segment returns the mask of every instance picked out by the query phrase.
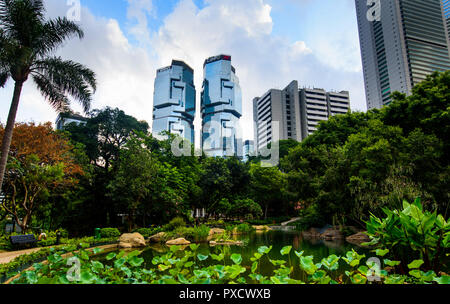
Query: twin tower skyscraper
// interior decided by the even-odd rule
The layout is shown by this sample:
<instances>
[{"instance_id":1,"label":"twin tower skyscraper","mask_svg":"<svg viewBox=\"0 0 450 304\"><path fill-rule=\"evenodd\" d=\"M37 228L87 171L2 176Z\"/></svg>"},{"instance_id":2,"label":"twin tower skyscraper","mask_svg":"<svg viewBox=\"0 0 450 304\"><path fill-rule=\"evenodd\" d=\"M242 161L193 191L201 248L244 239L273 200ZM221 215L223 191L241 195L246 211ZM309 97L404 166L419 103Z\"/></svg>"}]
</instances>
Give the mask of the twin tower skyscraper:
<instances>
[{"instance_id":1,"label":"twin tower skyscraper","mask_svg":"<svg viewBox=\"0 0 450 304\"><path fill-rule=\"evenodd\" d=\"M240 134L239 121L242 115L242 94L235 68L231 65L231 56L225 55L219 55L205 60L203 67L204 77L201 94L201 112L202 118L201 147L208 156L229 156L238 155L242 145L242 138ZM166 131L173 134L177 134L194 145L195 139L194 122L196 111L196 91L194 83L194 70L183 61L173 60L171 65L157 70L154 88L153 121L152 134L157 137L161 136L161 132Z\"/></svg>"}]
</instances>

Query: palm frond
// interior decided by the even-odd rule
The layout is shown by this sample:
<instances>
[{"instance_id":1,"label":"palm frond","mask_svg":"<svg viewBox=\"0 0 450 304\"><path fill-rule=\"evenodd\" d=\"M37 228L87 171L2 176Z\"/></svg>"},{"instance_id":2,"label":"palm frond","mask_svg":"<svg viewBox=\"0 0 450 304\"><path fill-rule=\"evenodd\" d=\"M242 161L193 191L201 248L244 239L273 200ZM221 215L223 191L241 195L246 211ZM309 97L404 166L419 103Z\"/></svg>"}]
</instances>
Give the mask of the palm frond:
<instances>
[{"instance_id":1,"label":"palm frond","mask_svg":"<svg viewBox=\"0 0 450 304\"><path fill-rule=\"evenodd\" d=\"M4 87L6 83L9 78L9 73L5 72L0 72L0 87L2 88Z\"/></svg>"},{"instance_id":2,"label":"palm frond","mask_svg":"<svg viewBox=\"0 0 450 304\"><path fill-rule=\"evenodd\" d=\"M6 51L7 45L7 41L5 37L2 29L0 29L0 87L4 87L9 77L9 72L7 56Z\"/></svg>"},{"instance_id":3,"label":"palm frond","mask_svg":"<svg viewBox=\"0 0 450 304\"><path fill-rule=\"evenodd\" d=\"M0 0L0 26L4 31L8 38L18 40L23 47L32 47L36 37L41 35L45 17L45 8L42 0Z\"/></svg>"},{"instance_id":4,"label":"palm frond","mask_svg":"<svg viewBox=\"0 0 450 304\"><path fill-rule=\"evenodd\" d=\"M41 93L47 100L50 104L56 111L61 113L69 110L69 101L62 91L56 86L52 83L45 77L42 75L36 74L32 76L37 87Z\"/></svg>"},{"instance_id":5,"label":"palm frond","mask_svg":"<svg viewBox=\"0 0 450 304\"><path fill-rule=\"evenodd\" d=\"M80 64L72 61L67 61L63 60L59 57L54 57L39 61L32 68L31 72L33 75L37 75L41 82L43 78L61 93L70 95L79 102L83 107L85 112L88 112L91 104L92 96L96 89L96 81L94 72Z\"/></svg>"},{"instance_id":6,"label":"palm frond","mask_svg":"<svg viewBox=\"0 0 450 304\"><path fill-rule=\"evenodd\" d=\"M56 48L67 39L71 38L73 36L78 36L81 40L84 36L84 33L80 26L64 17L65 18L58 18L47 21L43 26L43 33L42 38L40 42L39 48L37 48L38 54L41 55L48 53Z\"/></svg>"}]
</instances>

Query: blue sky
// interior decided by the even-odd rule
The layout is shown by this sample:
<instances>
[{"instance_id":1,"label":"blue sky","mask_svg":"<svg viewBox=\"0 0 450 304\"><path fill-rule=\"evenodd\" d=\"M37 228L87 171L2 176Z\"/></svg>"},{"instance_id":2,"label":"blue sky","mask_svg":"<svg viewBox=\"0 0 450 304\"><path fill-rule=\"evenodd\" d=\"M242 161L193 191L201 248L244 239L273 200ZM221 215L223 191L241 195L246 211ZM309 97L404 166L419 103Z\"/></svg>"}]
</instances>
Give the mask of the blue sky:
<instances>
[{"instance_id":1,"label":"blue sky","mask_svg":"<svg viewBox=\"0 0 450 304\"><path fill-rule=\"evenodd\" d=\"M98 88L92 104L92 108L119 107L129 114L151 123L152 117L153 85L156 69L169 65L172 59L185 60L195 71L195 83L197 90L197 109L199 109L203 61L208 57L223 53L231 55L243 93L243 115L241 122L244 138L251 138L253 134L252 111L252 100L272 88L282 89L295 79L299 81L300 86L323 88L327 90L346 90L350 92L352 110L366 111L364 89L354 0L80 0L81 9L79 22L85 32L85 39L69 41L56 55L82 63L91 68L97 74ZM18 114L17 121L54 122L57 115L39 94L29 80L25 85ZM45 0L49 17L66 16L70 8L66 0ZM4 90L0 90L0 122L5 122L12 93L12 82ZM202 122L198 113L195 123L197 135ZM81 108L75 103L73 109L81 112Z\"/></svg>"}]
</instances>

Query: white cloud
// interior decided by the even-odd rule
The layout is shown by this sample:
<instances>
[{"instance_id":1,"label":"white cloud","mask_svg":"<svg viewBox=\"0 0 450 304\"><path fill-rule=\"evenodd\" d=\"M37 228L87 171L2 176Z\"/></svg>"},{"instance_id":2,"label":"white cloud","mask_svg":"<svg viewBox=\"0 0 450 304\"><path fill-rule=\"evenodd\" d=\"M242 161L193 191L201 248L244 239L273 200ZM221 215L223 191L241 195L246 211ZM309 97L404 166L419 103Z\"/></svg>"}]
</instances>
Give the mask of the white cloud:
<instances>
[{"instance_id":1,"label":"white cloud","mask_svg":"<svg viewBox=\"0 0 450 304\"><path fill-rule=\"evenodd\" d=\"M58 53L62 58L76 61L85 65L94 71L97 77L98 87L93 101L92 108L102 108L106 106L117 107L138 118L150 122L152 114L153 86L156 65L145 49L131 45L116 20L112 19L96 18L84 6L81 15L81 24L86 36L82 40L74 39L66 43ZM55 121L57 115L34 87L31 79L26 82L16 121ZM0 118L2 122L6 121L13 85L11 80L6 89L0 89L1 107ZM68 8L63 1L55 0L46 1L49 16L64 16ZM74 102L71 107L80 112L81 107Z\"/></svg>"}]
</instances>

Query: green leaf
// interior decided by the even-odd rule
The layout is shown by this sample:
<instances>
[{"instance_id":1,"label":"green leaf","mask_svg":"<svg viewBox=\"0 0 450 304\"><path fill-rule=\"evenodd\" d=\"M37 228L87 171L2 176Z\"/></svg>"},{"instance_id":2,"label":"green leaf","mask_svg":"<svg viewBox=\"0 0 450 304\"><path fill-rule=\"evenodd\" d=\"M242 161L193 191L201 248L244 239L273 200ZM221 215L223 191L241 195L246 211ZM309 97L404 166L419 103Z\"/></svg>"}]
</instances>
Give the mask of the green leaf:
<instances>
[{"instance_id":1,"label":"green leaf","mask_svg":"<svg viewBox=\"0 0 450 304\"><path fill-rule=\"evenodd\" d=\"M144 259L140 257L135 256L131 258L128 262L131 266L135 267L139 267L144 261Z\"/></svg>"},{"instance_id":2,"label":"green leaf","mask_svg":"<svg viewBox=\"0 0 450 304\"><path fill-rule=\"evenodd\" d=\"M204 255L199 253L198 255L197 253L197 258L201 261L203 261L207 259L208 259L209 255Z\"/></svg>"},{"instance_id":3,"label":"green leaf","mask_svg":"<svg viewBox=\"0 0 450 304\"><path fill-rule=\"evenodd\" d=\"M196 251L199 247L201 245L195 244L190 244L189 246L192 251Z\"/></svg>"},{"instance_id":4,"label":"green leaf","mask_svg":"<svg viewBox=\"0 0 450 304\"><path fill-rule=\"evenodd\" d=\"M242 261L242 256L239 254L233 253L235 254L232 254L230 258L231 258L232 261L236 264L240 264Z\"/></svg>"},{"instance_id":5,"label":"green leaf","mask_svg":"<svg viewBox=\"0 0 450 304\"><path fill-rule=\"evenodd\" d=\"M294 251L297 256L298 258L299 256L299 258L303 255L304 251L299 251L301 252Z\"/></svg>"},{"instance_id":6,"label":"green leaf","mask_svg":"<svg viewBox=\"0 0 450 304\"><path fill-rule=\"evenodd\" d=\"M400 265L401 262L399 261L392 261L388 259L384 259L384 264L388 265L389 266L394 267Z\"/></svg>"},{"instance_id":7,"label":"green leaf","mask_svg":"<svg viewBox=\"0 0 450 304\"><path fill-rule=\"evenodd\" d=\"M386 255L389 251L389 249L383 249L385 250L380 249L376 249L375 252L377 256L381 256L382 257Z\"/></svg>"},{"instance_id":8,"label":"green leaf","mask_svg":"<svg viewBox=\"0 0 450 304\"><path fill-rule=\"evenodd\" d=\"M176 252L180 250L181 248L181 246L175 245L174 246L170 246L170 251L172 252Z\"/></svg>"},{"instance_id":9,"label":"green leaf","mask_svg":"<svg viewBox=\"0 0 450 304\"><path fill-rule=\"evenodd\" d=\"M108 260L111 260L115 258L116 257L116 253L112 252L110 253L106 256L107 261Z\"/></svg>"},{"instance_id":10,"label":"green leaf","mask_svg":"<svg viewBox=\"0 0 450 304\"><path fill-rule=\"evenodd\" d=\"M119 258L121 259L117 259L114 263L115 268L119 268L123 266L126 261L126 259L124 258Z\"/></svg>"},{"instance_id":11,"label":"green leaf","mask_svg":"<svg viewBox=\"0 0 450 304\"><path fill-rule=\"evenodd\" d=\"M409 264L408 263L408 268L411 269L415 269L420 268L420 266L425 262L422 260L414 260L414 261Z\"/></svg>"},{"instance_id":12,"label":"green leaf","mask_svg":"<svg viewBox=\"0 0 450 304\"><path fill-rule=\"evenodd\" d=\"M194 265L194 262L190 261L184 264L185 269L186 268L189 268Z\"/></svg>"},{"instance_id":13,"label":"green leaf","mask_svg":"<svg viewBox=\"0 0 450 304\"><path fill-rule=\"evenodd\" d=\"M311 275L315 273L317 269L317 268L313 261L313 256L305 256L307 257L301 256L300 259L300 266L306 273Z\"/></svg>"},{"instance_id":14,"label":"green leaf","mask_svg":"<svg viewBox=\"0 0 450 304\"><path fill-rule=\"evenodd\" d=\"M85 271L81 272L81 277L80 275L81 283L84 284L92 284L95 279L95 275L89 271Z\"/></svg>"},{"instance_id":15,"label":"green leaf","mask_svg":"<svg viewBox=\"0 0 450 304\"><path fill-rule=\"evenodd\" d=\"M416 270L411 270L409 273L410 275L419 279L422 277L421 272L420 270L414 269Z\"/></svg>"},{"instance_id":16,"label":"green leaf","mask_svg":"<svg viewBox=\"0 0 450 304\"><path fill-rule=\"evenodd\" d=\"M443 276L442 276L438 278L434 278L433 280L439 284L450 284L450 276L446 275L445 275Z\"/></svg>"},{"instance_id":17,"label":"green leaf","mask_svg":"<svg viewBox=\"0 0 450 304\"><path fill-rule=\"evenodd\" d=\"M267 254L271 251L272 247L273 246L268 247L266 246L262 246L258 248L258 252L263 255L263 254Z\"/></svg>"},{"instance_id":18,"label":"green leaf","mask_svg":"<svg viewBox=\"0 0 450 304\"><path fill-rule=\"evenodd\" d=\"M100 253L105 249L99 248L95 248L92 250L94 254L96 254Z\"/></svg>"},{"instance_id":19,"label":"green leaf","mask_svg":"<svg viewBox=\"0 0 450 304\"><path fill-rule=\"evenodd\" d=\"M222 253L218 255L214 254L211 254L212 259L219 261L222 261L224 258L224 254Z\"/></svg>"},{"instance_id":20,"label":"green leaf","mask_svg":"<svg viewBox=\"0 0 450 304\"><path fill-rule=\"evenodd\" d=\"M288 255L290 252L292 248L292 246L286 246L284 247L280 250L280 253L283 255Z\"/></svg>"},{"instance_id":21,"label":"green leaf","mask_svg":"<svg viewBox=\"0 0 450 304\"><path fill-rule=\"evenodd\" d=\"M254 273L256 272L254 271L256 271L258 266L258 262L256 261L252 264L251 268L251 272Z\"/></svg>"},{"instance_id":22,"label":"green leaf","mask_svg":"<svg viewBox=\"0 0 450 304\"><path fill-rule=\"evenodd\" d=\"M159 264L158 267L158 268L160 271L164 271L170 268L172 266L170 265Z\"/></svg>"},{"instance_id":23,"label":"green leaf","mask_svg":"<svg viewBox=\"0 0 450 304\"><path fill-rule=\"evenodd\" d=\"M100 262L96 261L91 261L91 263L94 268L94 269L98 270L99 269L104 269L104 265Z\"/></svg>"},{"instance_id":24,"label":"green leaf","mask_svg":"<svg viewBox=\"0 0 450 304\"><path fill-rule=\"evenodd\" d=\"M190 283L182 274L178 274L177 276L180 283L185 284L190 284Z\"/></svg>"}]
</instances>

